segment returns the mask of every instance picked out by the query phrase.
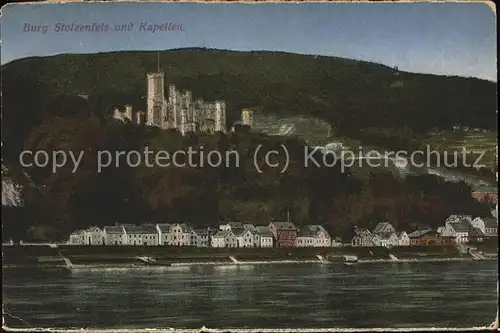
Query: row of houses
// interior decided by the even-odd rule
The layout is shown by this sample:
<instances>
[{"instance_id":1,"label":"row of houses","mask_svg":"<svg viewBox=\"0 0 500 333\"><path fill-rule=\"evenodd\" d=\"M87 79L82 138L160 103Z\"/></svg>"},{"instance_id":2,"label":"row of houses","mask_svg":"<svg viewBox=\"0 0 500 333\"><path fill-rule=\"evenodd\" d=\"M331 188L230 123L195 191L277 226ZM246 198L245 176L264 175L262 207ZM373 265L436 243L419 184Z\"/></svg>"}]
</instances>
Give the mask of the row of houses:
<instances>
[{"instance_id":1,"label":"row of houses","mask_svg":"<svg viewBox=\"0 0 500 333\"><path fill-rule=\"evenodd\" d=\"M367 247L382 246L386 247L397 246L410 246L410 239L408 234L404 231L397 232L390 222L379 222L373 231L366 229L360 229L355 226L355 235L352 240L351 243L352 246L363 247Z\"/></svg>"},{"instance_id":2,"label":"row of houses","mask_svg":"<svg viewBox=\"0 0 500 333\"><path fill-rule=\"evenodd\" d=\"M437 229L438 233L444 237L455 238L456 243L461 243L461 244L482 242L486 238L498 236L498 222L497 218L491 217L478 217L474 218L469 215L450 215L445 221L444 226Z\"/></svg>"},{"instance_id":3,"label":"row of houses","mask_svg":"<svg viewBox=\"0 0 500 333\"><path fill-rule=\"evenodd\" d=\"M268 225L259 226L236 222L223 224L216 228L195 229L186 223L168 223L136 225L124 224L100 228L93 226L85 230L77 230L70 235L68 244L77 245L142 245L153 246L158 245L204 247L320 247L341 246L340 240L336 239L332 240L328 232L320 225L311 225L298 228L291 222L272 222Z\"/></svg>"},{"instance_id":4,"label":"row of houses","mask_svg":"<svg viewBox=\"0 0 500 333\"><path fill-rule=\"evenodd\" d=\"M77 230L70 235L68 243L76 245L141 245L154 246L158 245L202 247L334 247L343 246L339 238L333 239L321 225L310 225L298 228L291 222L272 222L268 225L260 226L235 222L221 225L217 228L196 229L185 223L166 223L137 225L127 224L107 226L102 229L94 226L84 230ZM355 228L355 235L351 241L351 246L366 247L382 246L382 247L462 244L482 242L485 238L498 236L498 220L492 217L483 218L466 215L451 215L445 221L444 226L435 229L421 229L408 233L404 231L396 231L390 222L381 222L372 230Z\"/></svg>"},{"instance_id":5,"label":"row of houses","mask_svg":"<svg viewBox=\"0 0 500 333\"><path fill-rule=\"evenodd\" d=\"M416 230L408 234L404 231L397 232L389 222L380 222L373 231L366 229L355 229L355 235L351 242L351 246L363 246L367 247L380 246L390 247L393 246L416 246L439 245L467 244L483 242L485 238L498 237L498 220L493 217L489 217L483 218L479 217L473 218L469 215L451 215L445 221L444 226L440 227L436 230L428 228Z\"/></svg>"}]
</instances>

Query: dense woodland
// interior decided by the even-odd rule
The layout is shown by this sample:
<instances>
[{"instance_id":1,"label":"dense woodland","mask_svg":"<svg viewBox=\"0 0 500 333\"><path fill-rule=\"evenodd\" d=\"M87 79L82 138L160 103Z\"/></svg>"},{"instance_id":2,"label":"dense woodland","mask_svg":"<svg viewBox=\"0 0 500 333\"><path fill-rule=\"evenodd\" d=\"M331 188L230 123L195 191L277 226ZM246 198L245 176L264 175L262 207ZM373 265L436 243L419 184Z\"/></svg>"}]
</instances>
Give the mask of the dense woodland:
<instances>
[{"instance_id":1,"label":"dense woodland","mask_svg":"<svg viewBox=\"0 0 500 333\"><path fill-rule=\"evenodd\" d=\"M295 138L265 136L241 127L234 133L226 134L182 136L177 132L117 122L107 117L113 106L131 103L136 107L145 108L145 73L155 69L156 54L142 51L91 55L67 55L19 60L2 67L3 102L2 119L3 162L9 169L11 177L23 185L24 208L4 208L2 214L4 239L63 239L73 229L96 225L174 221L183 221L202 227L225 221L241 221L264 224L271 220L285 219L288 211L296 224L321 223L335 236L350 237L354 225L371 227L381 220L389 220L399 228L409 229L440 226L451 213L489 215L489 207L472 200L467 184L445 183L432 176L416 176L400 179L383 170L375 169L362 178L351 172L341 172L340 168L303 168L304 143ZM422 133L436 127L446 129L456 124L485 128L496 128L496 84L481 80L405 73L380 65L337 58L304 56L281 53L261 52L244 53L209 50L178 50L161 53L161 63L168 82L193 91L193 95L207 100L224 99L228 103L229 123L238 118L241 107L253 107L277 115L309 115L328 121L340 134L353 135L369 128L384 128L387 133L402 133L400 147L412 144L403 137L409 133ZM98 174L96 167L97 151L144 150L144 146L168 151L203 146L205 150L237 150L240 157L240 167L203 168L149 167L111 167ZM49 168L21 168L17 158L23 149L85 151L83 165L73 174L71 164L54 174ZM291 162L286 174L268 167L259 175L253 164L253 152L260 143L266 151L285 143L291 155Z\"/></svg>"}]
</instances>

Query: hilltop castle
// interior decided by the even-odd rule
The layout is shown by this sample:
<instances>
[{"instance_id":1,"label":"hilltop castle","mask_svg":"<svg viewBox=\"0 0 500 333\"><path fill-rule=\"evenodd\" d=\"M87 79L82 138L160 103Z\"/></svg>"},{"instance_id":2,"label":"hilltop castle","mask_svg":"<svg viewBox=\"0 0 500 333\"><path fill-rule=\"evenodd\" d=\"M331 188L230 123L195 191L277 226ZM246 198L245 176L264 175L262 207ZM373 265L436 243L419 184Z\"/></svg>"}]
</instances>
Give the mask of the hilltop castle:
<instances>
[{"instance_id":1,"label":"hilltop castle","mask_svg":"<svg viewBox=\"0 0 500 333\"><path fill-rule=\"evenodd\" d=\"M145 124L149 126L155 126L165 129L177 129L183 136L188 132L204 132L208 133L221 132L226 132L226 105L225 101L220 100L213 102L206 102L201 99L197 99L193 101L191 91L186 91L182 92L176 89L175 85L169 85L168 98L165 97L165 78L164 73L159 71L152 73L147 73L147 111L135 110L128 104L124 109L115 108L113 117L122 121L129 121L139 124Z\"/></svg>"}]
</instances>

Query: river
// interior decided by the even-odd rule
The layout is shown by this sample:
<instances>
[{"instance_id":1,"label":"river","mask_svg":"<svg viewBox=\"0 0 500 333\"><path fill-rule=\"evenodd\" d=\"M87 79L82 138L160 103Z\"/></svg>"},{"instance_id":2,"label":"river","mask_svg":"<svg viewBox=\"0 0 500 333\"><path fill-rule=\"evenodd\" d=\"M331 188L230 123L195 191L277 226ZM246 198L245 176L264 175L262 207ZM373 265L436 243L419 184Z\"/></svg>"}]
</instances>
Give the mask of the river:
<instances>
[{"instance_id":1,"label":"river","mask_svg":"<svg viewBox=\"0 0 500 333\"><path fill-rule=\"evenodd\" d=\"M392 263L360 264L356 266L305 264L262 265L250 266L204 266L134 269L85 270L67 271L60 269L3 269L3 301L7 311L12 315L6 318L8 327L81 327L120 328L158 327L197 328L204 326L212 328L288 328L299 327L348 328L467 327L488 325L495 319L497 308L497 264L494 260L438 263ZM11 316L22 318L26 323Z\"/></svg>"}]
</instances>

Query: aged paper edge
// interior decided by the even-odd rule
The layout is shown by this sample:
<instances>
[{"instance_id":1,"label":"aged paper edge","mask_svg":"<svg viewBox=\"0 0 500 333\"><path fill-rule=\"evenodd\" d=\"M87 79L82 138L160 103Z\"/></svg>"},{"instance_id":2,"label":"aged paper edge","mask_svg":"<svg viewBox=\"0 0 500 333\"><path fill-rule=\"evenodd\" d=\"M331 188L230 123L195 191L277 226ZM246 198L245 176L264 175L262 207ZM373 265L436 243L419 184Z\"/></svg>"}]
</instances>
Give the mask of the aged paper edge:
<instances>
[{"instance_id":1,"label":"aged paper edge","mask_svg":"<svg viewBox=\"0 0 500 333\"><path fill-rule=\"evenodd\" d=\"M198 329L170 328L153 328L119 329L79 328L10 328L5 325L4 314L2 311L2 330L9 332L82 332L96 333L99 332L111 333L134 332L152 332L156 333L171 332L184 332L188 333L201 332L209 332L213 333L224 332L253 332L257 333L278 332L282 333L291 332L398 332L426 332L449 331L461 331L465 330L478 331L490 330L497 331L499 326L498 309L496 318L490 326L476 327L462 327L458 328L454 327L428 328L365 328L361 329L355 328L306 328L284 329L269 329L265 328L255 329L226 328L214 329L204 327ZM178 3L182 2L201 3L243 3L252 4L275 3L387 3L483 3L489 6L492 10L496 18L496 3L491 0L379 0L283 0L278 0L274 1L264 0L248 0L244 1L238 0L138 0L134 1L126 0L98 1L72 0L49 0L37 2L28 2L8 3L3 5L0 10L1 17L1 10L7 6L12 5L51 4L80 3L106 3L119 2L129 3L134 2L141 3ZM497 284L497 296L498 294L498 282Z\"/></svg>"}]
</instances>

